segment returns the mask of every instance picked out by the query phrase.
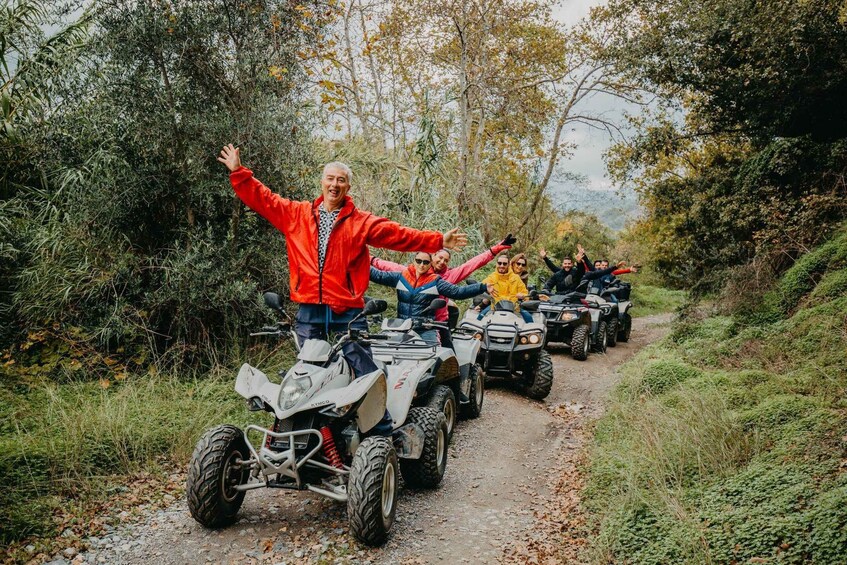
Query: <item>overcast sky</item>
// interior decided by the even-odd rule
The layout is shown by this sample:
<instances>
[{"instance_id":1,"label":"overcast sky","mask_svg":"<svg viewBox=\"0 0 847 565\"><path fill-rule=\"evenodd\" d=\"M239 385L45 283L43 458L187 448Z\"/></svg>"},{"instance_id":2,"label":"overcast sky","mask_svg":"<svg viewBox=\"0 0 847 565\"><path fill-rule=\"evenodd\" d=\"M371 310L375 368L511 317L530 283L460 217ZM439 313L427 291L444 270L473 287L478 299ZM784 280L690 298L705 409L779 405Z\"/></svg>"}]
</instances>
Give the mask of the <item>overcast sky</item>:
<instances>
[{"instance_id":1,"label":"overcast sky","mask_svg":"<svg viewBox=\"0 0 847 565\"><path fill-rule=\"evenodd\" d=\"M588 206L596 213L607 212L599 215L608 216L609 211L604 208L621 208L621 213L630 217L633 213L633 197L621 198L615 193L615 188L607 178L603 154L612 142L607 133L581 125L578 125L566 133L565 139L578 145L572 156L559 164L560 170L575 173L586 178L585 184L563 181L556 182L552 187L552 192L557 203L567 208L583 208L587 199L596 204ZM554 10L554 17L564 24L570 26L587 16L592 7L604 4L606 0L562 0ZM611 119L620 118L626 109L626 105L613 97L598 95L587 101L587 106L594 112L602 112ZM622 222L611 227L617 228L622 227Z\"/></svg>"}]
</instances>

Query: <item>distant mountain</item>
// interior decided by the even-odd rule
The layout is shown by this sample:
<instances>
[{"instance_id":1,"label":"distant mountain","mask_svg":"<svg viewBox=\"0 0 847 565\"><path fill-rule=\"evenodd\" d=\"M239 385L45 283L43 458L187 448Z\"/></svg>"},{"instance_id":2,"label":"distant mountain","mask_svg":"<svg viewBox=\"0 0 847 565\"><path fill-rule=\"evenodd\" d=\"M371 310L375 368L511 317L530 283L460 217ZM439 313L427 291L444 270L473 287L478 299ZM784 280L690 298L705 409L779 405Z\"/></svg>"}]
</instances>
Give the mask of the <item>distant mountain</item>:
<instances>
[{"instance_id":1,"label":"distant mountain","mask_svg":"<svg viewBox=\"0 0 847 565\"><path fill-rule=\"evenodd\" d=\"M624 193L607 188L600 189L587 186L560 185L551 188L551 194L555 205L563 212L577 210L594 214L605 225L615 232L622 230L627 222L638 218L642 212L635 195L631 190Z\"/></svg>"}]
</instances>

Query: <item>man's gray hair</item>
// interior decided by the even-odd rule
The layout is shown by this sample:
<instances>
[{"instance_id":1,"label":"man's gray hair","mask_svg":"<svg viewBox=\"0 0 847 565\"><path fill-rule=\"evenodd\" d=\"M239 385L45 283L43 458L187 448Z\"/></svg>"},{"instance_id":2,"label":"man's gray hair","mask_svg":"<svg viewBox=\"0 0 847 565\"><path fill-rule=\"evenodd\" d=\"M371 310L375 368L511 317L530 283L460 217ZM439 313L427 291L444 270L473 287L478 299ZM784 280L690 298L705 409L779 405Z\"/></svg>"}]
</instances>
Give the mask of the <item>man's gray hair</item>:
<instances>
[{"instance_id":1,"label":"man's gray hair","mask_svg":"<svg viewBox=\"0 0 847 565\"><path fill-rule=\"evenodd\" d=\"M336 161L325 164L323 168L322 176L325 175L328 169L338 169L343 171L346 175L348 184L352 184L352 179L353 173L350 167L346 163Z\"/></svg>"}]
</instances>

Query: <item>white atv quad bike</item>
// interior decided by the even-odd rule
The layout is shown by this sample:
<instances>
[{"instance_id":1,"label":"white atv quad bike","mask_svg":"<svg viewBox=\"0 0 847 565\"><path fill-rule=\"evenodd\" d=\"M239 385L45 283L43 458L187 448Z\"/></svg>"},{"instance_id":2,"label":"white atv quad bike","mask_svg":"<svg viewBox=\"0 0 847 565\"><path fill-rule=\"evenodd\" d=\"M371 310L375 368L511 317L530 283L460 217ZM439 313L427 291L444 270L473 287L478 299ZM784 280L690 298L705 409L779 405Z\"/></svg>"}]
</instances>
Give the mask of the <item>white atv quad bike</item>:
<instances>
[{"instance_id":1,"label":"white atv quad bike","mask_svg":"<svg viewBox=\"0 0 847 565\"><path fill-rule=\"evenodd\" d=\"M526 322L523 317L515 312L514 302L502 300L495 304L480 320L480 313L472 308L468 309L460 323L460 328L472 334L474 338L481 342L478 358L486 377L503 377L512 381L530 398L538 400L546 398L551 391L553 379L553 366L551 356L544 348L547 329L543 314L538 312L539 302L535 300L521 303L521 309L532 314L533 322Z\"/></svg>"},{"instance_id":2,"label":"white atv quad bike","mask_svg":"<svg viewBox=\"0 0 847 565\"><path fill-rule=\"evenodd\" d=\"M445 414L448 430L448 441L451 439L458 417L476 418L480 414L484 397L484 380L482 372L476 361L481 343L468 334L460 333L452 337L453 349L427 343L418 333L435 329L448 330L447 325L424 319L386 318L381 323L382 334L388 338L371 346L374 358L386 363L389 388L388 408L392 416L401 415L407 409L410 402L414 406L427 406ZM433 312L445 306L447 301L439 298L433 300L427 310Z\"/></svg>"},{"instance_id":3,"label":"white atv quad bike","mask_svg":"<svg viewBox=\"0 0 847 565\"><path fill-rule=\"evenodd\" d=\"M446 421L441 414L429 408L417 409L426 412L413 421L395 423L391 438L373 434L384 415L388 396L386 376L383 367L356 379L340 347L353 340L367 346L370 342L349 326L334 346L325 340L308 339L299 350L297 363L287 371L280 384L272 383L265 374L246 363L240 368L234 389L246 399L250 411L268 411L275 416L271 429L249 424L244 430L232 425L223 425L209 430L199 441L192 456L187 479L188 508L196 521L209 528L223 527L234 522L247 490L259 488L282 488L311 491L346 504L350 531L359 540L372 546L386 541L395 518L398 483L398 456L404 464L404 479L407 471L424 486L436 486L443 475L446 463ZM297 338L288 321L253 334ZM384 311L388 305L383 301L371 301L359 317ZM265 293L265 304L286 316L276 293Z\"/></svg>"}]
</instances>

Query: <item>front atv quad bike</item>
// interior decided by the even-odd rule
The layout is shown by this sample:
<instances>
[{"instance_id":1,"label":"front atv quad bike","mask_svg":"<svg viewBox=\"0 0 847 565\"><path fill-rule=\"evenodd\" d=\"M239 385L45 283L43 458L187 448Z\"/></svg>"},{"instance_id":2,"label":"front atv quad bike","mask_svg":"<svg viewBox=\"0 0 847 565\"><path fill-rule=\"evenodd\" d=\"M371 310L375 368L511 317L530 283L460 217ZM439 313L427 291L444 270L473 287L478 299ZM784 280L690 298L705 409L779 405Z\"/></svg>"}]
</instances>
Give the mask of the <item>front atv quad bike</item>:
<instances>
[{"instance_id":1,"label":"front atv quad bike","mask_svg":"<svg viewBox=\"0 0 847 565\"><path fill-rule=\"evenodd\" d=\"M580 298L585 295L579 293L571 292L559 294L552 294L548 291L542 291L539 311L546 317L547 333L545 345L552 343L563 343L570 348L572 357L576 360L583 361L587 359L590 349L591 317L588 307L583 304Z\"/></svg>"},{"instance_id":2,"label":"front atv quad bike","mask_svg":"<svg viewBox=\"0 0 847 565\"><path fill-rule=\"evenodd\" d=\"M385 542L394 521L398 484L399 458L420 459L425 449L425 430L420 424L412 423L389 426L384 421L388 391L384 366L356 378L345 357L345 352L372 343L367 333L352 329L350 325L358 319L384 311L387 305L383 300L368 301L360 315L349 323L347 332L339 336L335 344L311 338L298 348L297 363L284 374L281 383L274 383L261 371L246 363L240 368L234 390L246 399L249 411L268 411L273 417L272 427L249 425L242 429L227 425L212 429L200 440L190 463L186 488L189 510L197 521L207 527L221 527L233 522L247 490L270 488L310 491L348 505L349 528L354 537L366 544L375 545ZM296 338L289 321L266 327L253 335ZM265 301L270 307L287 317L276 294L266 292Z\"/></svg>"},{"instance_id":3,"label":"front atv quad bike","mask_svg":"<svg viewBox=\"0 0 847 565\"><path fill-rule=\"evenodd\" d=\"M543 399L549 394L552 384L552 363L548 354L544 349L547 329L543 315L538 312L539 301L526 301L519 306L533 318L531 322L525 321L523 315L515 313L515 304L509 301L500 301L490 310L484 314L473 309L468 310L460 324L460 330L472 335L481 342L478 361L487 378L497 377L506 379L532 399Z\"/></svg>"}]
</instances>

